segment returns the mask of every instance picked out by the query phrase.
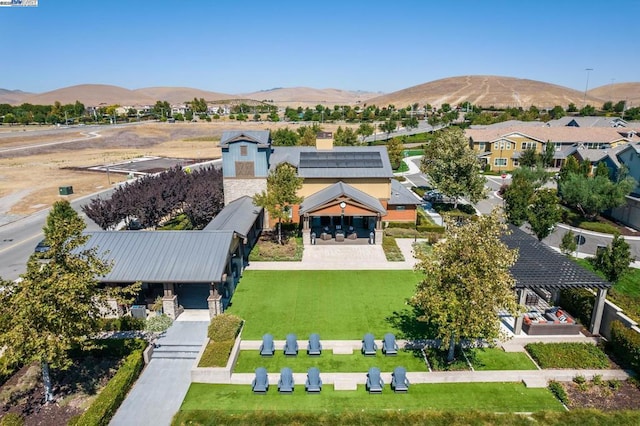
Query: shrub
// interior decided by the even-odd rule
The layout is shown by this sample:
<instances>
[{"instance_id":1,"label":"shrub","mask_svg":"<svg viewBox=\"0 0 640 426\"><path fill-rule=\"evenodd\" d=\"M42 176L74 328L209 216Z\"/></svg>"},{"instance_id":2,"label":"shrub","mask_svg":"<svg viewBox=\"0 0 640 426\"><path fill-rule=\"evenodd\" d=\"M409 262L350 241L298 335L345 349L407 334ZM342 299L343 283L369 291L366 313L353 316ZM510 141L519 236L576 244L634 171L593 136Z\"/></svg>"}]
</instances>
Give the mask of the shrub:
<instances>
[{"instance_id":1,"label":"shrub","mask_svg":"<svg viewBox=\"0 0 640 426\"><path fill-rule=\"evenodd\" d=\"M444 234L445 230L446 229L442 226L434 224L427 224L423 225L419 225L416 229L420 232L434 233L439 234Z\"/></svg>"},{"instance_id":2,"label":"shrub","mask_svg":"<svg viewBox=\"0 0 640 426\"><path fill-rule=\"evenodd\" d=\"M219 341L234 340L239 333L243 320L237 316L230 314L221 314L212 319L208 328L208 337L213 341Z\"/></svg>"},{"instance_id":3,"label":"shrub","mask_svg":"<svg viewBox=\"0 0 640 426\"><path fill-rule=\"evenodd\" d=\"M383 239L382 246L383 250L388 261L405 261L404 257L396 242L395 238L389 236L383 235Z\"/></svg>"},{"instance_id":4,"label":"shrub","mask_svg":"<svg viewBox=\"0 0 640 426\"><path fill-rule=\"evenodd\" d=\"M131 316L122 316L124 317L112 318L104 318L100 319L100 326L101 330L106 331L122 331L143 330L145 327L145 320L140 318L135 318Z\"/></svg>"},{"instance_id":5,"label":"shrub","mask_svg":"<svg viewBox=\"0 0 640 426\"><path fill-rule=\"evenodd\" d=\"M592 381L594 385L599 386L603 385L604 382L603 381L602 375L598 374L596 375L594 375Z\"/></svg>"},{"instance_id":6,"label":"shrub","mask_svg":"<svg viewBox=\"0 0 640 426\"><path fill-rule=\"evenodd\" d=\"M595 295L585 289L571 289L567 290L562 290L560 293L559 305L563 307L583 324L588 325L590 322L593 308L595 301Z\"/></svg>"},{"instance_id":7,"label":"shrub","mask_svg":"<svg viewBox=\"0 0 640 426\"><path fill-rule=\"evenodd\" d=\"M613 321L611 325L611 339L608 346L620 362L640 374L640 334L626 327L619 321Z\"/></svg>"},{"instance_id":8,"label":"shrub","mask_svg":"<svg viewBox=\"0 0 640 426\"><path fill-rule=\"evenodd\" d=\"M611 225L606 223L596 222L588 222L584 221L579 223L580 228L596 232L610 234L615 234L619 231L615 227Z\"/></svg>"},{"instance_id":9,"label":"shrub","mask_svg":"<svg viewBox=\"0 0 640 426\"><path fill-rule=\"evenodd\" d=\"M210 341L205 349L198 365L198 367L224 367L226 366L232 349L234 344L234 340L224 340L220 341Z\"/></svg>"},{"instance_id":10,"label":"shrub","mask_svg":"<svg viewBox=\"0 0 640 426\"><path fill-rule=\"evenodd\" d=\"M415 223L411 222L387 222L387 228L394 228L411 229L415 229L416 227Z\"/></svg>"},{"instance_id":11,"label":"shrub","mask_svg":"<svg viewBox=\"0 0 640 426\"><path fill-rule=\"evenodd\" d=\"M128 355L115 375L107 384L90 406L82 415L72 418L68 424L72 426L77 426L94 425L98 426L107 425L126 396L129 390L139 375L144 365L143 356L143 349L136 349Z\"/></svg>"},{"instance_id":12,"label":"shrub","mask_svg":"<svg viewBox=\"0 0 640 426\"><path fill-rule=\"evenodd\" d=\"M618 390L621 386L621 382L617 379L611 379L607 381L607 384L610 389L614 391Z\"/></svg>"},{"instance_id":13,"label":"shrub","mask_svg":"<svg viewBox=\"0 0 640 426\"><path fill-rule=\"evenodd\" d=\"M23 426L25 423L24 419L18 414L16 413L6 413L0 420L0 426Z\"/></svg>"},{"instance_id":14,"label":"shrub","mask_svg":"<svg viewBox=\"0 0 640 426\"><path fill-rule=\"evenodd\" d=\"M524 347L541 368L560 368L583 369L602 369L609 368L609 360L606 354L598 347L592 344L586 343L530 343Z\"/></svg>"},{"instance_id":15,"label":"shrub","mask_svg":"<svg viewBox=\"0 0 640 426\"><path fill-rule=\"evenodd\" d=\"M146 320L145 330L153 332L162 332L168 329L171 325L173 321L171 318L164 314L161 315L151 316Z\"/></svg>"},{"instance_id":16,"label":"shrub","mask_svg":"<svg viewBox=\"0 0 640 426\"><path fill-rule=\"evenodd\" d=\"M562 384L552 379L549 383L548 388L560 402L562 402L565 406L569 404L569 399L567 394Z\"/></svg>"}]
</instances>

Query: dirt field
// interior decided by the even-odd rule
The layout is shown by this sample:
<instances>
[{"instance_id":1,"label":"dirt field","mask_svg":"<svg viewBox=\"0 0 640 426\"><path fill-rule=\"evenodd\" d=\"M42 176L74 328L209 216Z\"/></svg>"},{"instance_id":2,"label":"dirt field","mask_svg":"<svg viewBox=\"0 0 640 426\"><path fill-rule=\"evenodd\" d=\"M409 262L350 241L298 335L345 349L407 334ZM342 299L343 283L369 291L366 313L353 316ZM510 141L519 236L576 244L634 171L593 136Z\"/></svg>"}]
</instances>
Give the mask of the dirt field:
<instances>
[{"instance_id":1,"label":"dirt field","mask_svg":"<svg viewBox=\"0 0 640 426\"><path fill-rule=\"evenodd\" d=\"M87 167L115 163L144 156L155 156L202 160L219 158L221 154L218 145L223 130L242 129L251 130L270 129L274 130L281 127L297 128L299 124L258 122L237 123L232 121L214 123L148 123L118 128L100 127L75 128L58 134L54 128L43 133L43 129L35 127L27 128L0 126L0 214L18 216L26 215L50 206L60 198L59 186L73 186L73 195L69 196L71 200L86 196L126 179L125 175L101 172L68 170L67 167ZM322 126L325 131L334 131L339 126L331 124ZM88 132L96 132L100 137L92 137ZM19 147L30 147L27 149L15 149Z\"/></svg>"}]
</instances>

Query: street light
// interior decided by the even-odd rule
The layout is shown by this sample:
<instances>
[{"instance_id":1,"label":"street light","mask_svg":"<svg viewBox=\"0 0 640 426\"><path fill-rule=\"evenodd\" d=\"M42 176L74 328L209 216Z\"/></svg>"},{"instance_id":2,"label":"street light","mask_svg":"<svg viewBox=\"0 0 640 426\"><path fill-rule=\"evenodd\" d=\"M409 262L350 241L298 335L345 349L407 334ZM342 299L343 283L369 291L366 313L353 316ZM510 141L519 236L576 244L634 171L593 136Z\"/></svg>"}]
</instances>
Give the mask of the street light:
<instances>
[{"instance_id":1,"label":"street light","mask_svg":"<svg viewBox=\"0 0 640 426\"><path fill-rule=\"evenodd\" d=\"M587 74L585 91L584 93L583 104L583 108L586 104L586 98L588 89L589 79L589 73L594 70L591 68L586 68L585 70Z\"/></svg>"},{"instance_id":2,"label":"street light","mask_svg":"<svg viewBox=\"0 0 640 426\"><path fill-rule=\"evenodd\" d=\"M344 229L344 212L346 205L346 204L343 200L339 205L341 209L341 229Z\"/></svg>"}]
</instances>

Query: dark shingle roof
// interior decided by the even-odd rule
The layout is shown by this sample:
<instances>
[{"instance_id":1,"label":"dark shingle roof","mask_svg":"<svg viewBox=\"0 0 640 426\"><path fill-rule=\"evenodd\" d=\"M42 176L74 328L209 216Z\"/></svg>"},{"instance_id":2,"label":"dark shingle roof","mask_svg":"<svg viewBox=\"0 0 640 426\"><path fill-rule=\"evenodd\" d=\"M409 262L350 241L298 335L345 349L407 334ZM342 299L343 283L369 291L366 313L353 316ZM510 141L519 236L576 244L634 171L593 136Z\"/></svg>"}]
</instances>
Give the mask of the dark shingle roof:
<instances>
[{"instance_id":1,"label":"dark shingle roof","mask_svg":"<svg viewBox=\"0 0 640 426\"><path fill-rule=\"evenodd\" d=\"M85 233L91 237L83 248L88 249L95 247L102 258L113 263L112 271L99 280L104 282L129 283L137 281L157 283L161 282L186 283L219 282L224 274L234 231L100 231Z\"/></svg>"},{"instance_id":2,"label":"dark shingle roof","mask_svg":"<svg viewBox=\"0 0 640 426\"><path fill-rule=\"evenodd\" d=\"M502 237L503 242L511 249L517 248L519 252L518 259L511 269L512 274L516 280L516 288L527 288L532 289L536 288L553 289L586 288L611 288L611 283L605 281L594 273L584 268L566 256L557 252L527 233L513 225L509 225L510 234Z\"/></svg>"},{"instance_id":3,"label":"dark shingle roof","mask_svg":"<svg viewBox=\"0 0 640 426\"><path fill-rule=\"evenodd\" d=\"M243 237L247 236L249 232L263 208L255 205L252 198L248 196L243 196L231 202L222 209L219 213L204 229L204 231L226 230L235 232Z\"/></svg>"}]
</instances>

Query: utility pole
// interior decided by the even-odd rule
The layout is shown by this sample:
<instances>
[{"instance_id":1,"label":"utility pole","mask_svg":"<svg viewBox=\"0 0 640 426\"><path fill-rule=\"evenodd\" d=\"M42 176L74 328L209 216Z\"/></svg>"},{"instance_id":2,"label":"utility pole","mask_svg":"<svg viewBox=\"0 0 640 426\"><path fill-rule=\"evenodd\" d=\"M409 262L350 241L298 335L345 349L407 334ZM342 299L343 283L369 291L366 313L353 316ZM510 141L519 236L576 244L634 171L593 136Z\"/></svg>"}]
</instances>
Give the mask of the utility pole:
<instances>
[{"instance_id":1,"label":"utility pole","mask_svg":"<svg viewBox=\"0 0 640 426\"><path fill-rule=\"evenodd\" d=\"M583 101L583 105L581 106L585 107L586 105L586 98L588 89L589 81L589 75L592 70L593 72L593 69L591 68L586 68L585 70L587 74L586 83Z\"/></svg>"}]
</instances>

